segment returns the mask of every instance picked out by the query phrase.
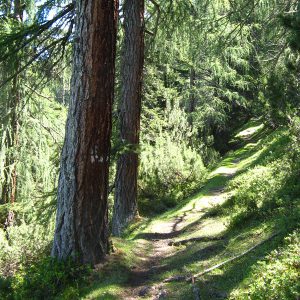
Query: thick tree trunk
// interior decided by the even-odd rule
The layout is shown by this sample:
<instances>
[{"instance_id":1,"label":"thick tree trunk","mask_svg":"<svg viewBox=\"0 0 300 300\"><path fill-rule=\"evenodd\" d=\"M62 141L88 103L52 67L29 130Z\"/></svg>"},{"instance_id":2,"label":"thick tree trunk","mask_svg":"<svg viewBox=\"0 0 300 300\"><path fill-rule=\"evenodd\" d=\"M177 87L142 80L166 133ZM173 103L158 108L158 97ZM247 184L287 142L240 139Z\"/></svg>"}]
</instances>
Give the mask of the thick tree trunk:
<instances>
[{"instance_id":1,"label":"thick tree trunk","mask_svg":"<svg viewBox=\"0 0 300 300\"><path fill-rule=\"evenodd\" d=\"M142 82L142 78L144 59L144 0L126 0L124 3L124 26L125 34L121 68L122 89L121 92L120 117L120 123L121 139L124 144L124 152L118 160L117 167L115 194L115 200L113 217L112 234L119 236L126 225L138 214L137 205L137 188L138 166L138 153L141 106Z\"/></svg>"},{"instance_id":2,"label":"thick tree trunk","mask_svg":"<svg viewBox=\"0 0 300 300\"><path fill-rule=\"evenodd\" d=\"M114 85L115 54L118 0L79 0L77 4L77 34L74 52L74 66L72 84L72 95L66 128L66 135L61 160L61 166L58 190L58 202L56 222L56 228L52 252L52 256L62 259L71 257L83 263L97 264L103 258L108 251L108 214L107 207L108 177L110 146L111 126L111 119Z\"/></svg>"}]
</instances>

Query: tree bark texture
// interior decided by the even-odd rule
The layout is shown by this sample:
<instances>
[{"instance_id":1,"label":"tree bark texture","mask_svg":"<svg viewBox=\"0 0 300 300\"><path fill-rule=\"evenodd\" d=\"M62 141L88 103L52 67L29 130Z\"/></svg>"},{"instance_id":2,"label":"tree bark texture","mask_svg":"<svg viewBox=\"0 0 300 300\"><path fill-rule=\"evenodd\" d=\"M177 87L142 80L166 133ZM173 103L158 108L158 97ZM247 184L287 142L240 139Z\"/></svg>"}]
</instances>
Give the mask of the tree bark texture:
<instances>
[{"instance_id":1,"label":"tree bark texture","mask_svg":"<svg viewBox=\"0 0 300 300\"><path fill-rule=\"evenodd\" d=\"M96 264L103 258L108 251L108 213L107 206L109 159L110 147L112 105L114 93L115 53L116 41L118 0L78 0L77 5L76 34L75 41L71 98L66 128L65 140L61 158L61 165L58 189L58 198L55 237L51 255L63 260L71 257L82 263Z\"/></svg>"},{"instance_id":2,"label":"tree bark texture","mask_svg":"<svg viewBox=\"0 0 300 300\"><path fill-rule=\"evenodd\" d=\"M115 195L112 230L113 235L119 236L128 223L135 218L138 213L137 204L138 152L140 126L141 104L142 84L144 57L144 0L126 0L124 3L124 29L125 33L121 67L121 85L120 122L120 136L124 146L124 151L119 158L117 164Z\"/></svg>"}]
</instances>

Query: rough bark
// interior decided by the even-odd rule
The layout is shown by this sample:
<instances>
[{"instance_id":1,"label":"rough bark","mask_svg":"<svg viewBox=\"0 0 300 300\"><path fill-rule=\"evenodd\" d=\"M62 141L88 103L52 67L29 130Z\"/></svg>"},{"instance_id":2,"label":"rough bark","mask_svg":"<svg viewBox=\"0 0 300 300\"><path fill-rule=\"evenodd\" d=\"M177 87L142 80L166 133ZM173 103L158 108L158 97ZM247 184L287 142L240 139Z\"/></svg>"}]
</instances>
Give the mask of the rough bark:
<instances>
[{"instance_id":1,"label":"rough bark","mask_svg":"<svg viewBox=\"0 0 300 300\"><path fill-rule=\"evenodd\" d=\"M56 227L52 252L52 256L63 260L71 257L82 263L96 264L103 258L108 251L108 213L107 209L108 177L111 128L111 116L114 86L115 54L118 0L81 0L77 2L76 39L74 53L74 66L71 89L71 99L66 128L65 140L61 158L61 165L58 192Z\"/></svg>"},{"instance_id":2,"label":"rough bark","mask_svg":"<svg viewBox=\"0 0 300 300\"><path fill-rule=\"evenodd\" d=\"M137 202L138 155L139 136L140 128L141 101L142 87L142 78L144 58L144 0L126 0L124 3L124 29L125 33L121 69L121 82L122 88L121 92L120 115L120 136L124 146L124 152L119 158L117 164L117 168L115 192L115 199L112 228L113 235L119 236L128 223L135 218L138 213Z\"/></svg>"}]
</instances>

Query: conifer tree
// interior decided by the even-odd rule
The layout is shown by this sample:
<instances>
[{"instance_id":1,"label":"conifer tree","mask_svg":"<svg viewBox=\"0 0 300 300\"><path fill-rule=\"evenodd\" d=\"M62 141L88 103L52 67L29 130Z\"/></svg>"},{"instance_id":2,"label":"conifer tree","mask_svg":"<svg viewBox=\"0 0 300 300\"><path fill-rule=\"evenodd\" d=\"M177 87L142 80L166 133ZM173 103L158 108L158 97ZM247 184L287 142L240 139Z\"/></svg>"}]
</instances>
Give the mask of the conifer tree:
<instances>
[{"instance_id":1,"label":"conifer tree","mask_svg":"<svg viewBox=\"0 0 300 300\"><path fill-rule=\"evenodd\" d=\"M66 128L65 140L61 160L61 166L58 191L58 198L56 224L52 256L62 259L73 258L83 263L97 264L108 251L108 215L107 204L108 182L108 172L110 153L111 120L114 85L114 80L117 15L117 0L79 0L77 4L76 39L74 53L74 59L71 100Z\"/></svg>"},{"instance_id":2,"label":"conifer tree","mask_svg":"<svg viewBox=\"0 0 300 300\"><path fill-rule=\"evenodd\" d=\"M138 158L138 154L140 130L141 107L142 87L142 79L144 60L144 0L125 0L123 8L124 10L124 29L125 33L121 67L121 98L119 118L120 118L120 137L124 147L123 153L120 156L117 163L117 171L115 183L115 197L112 228L113 235L120 235L125 226L138 215L137 198Z\"/></svg>"},{"instance_id":3,"label":"conifer tree","mask_svg":"<svg viewBox=\"0 0 300 300\"><path fill-rule=\"evenodd\" d=\"M21 101L21 95L20 76L15 75L11 81L8 88L8 94L9 94L6 105L9 118L5 135L7 136L6 143L6 153L2 186L1 202L6 203L14 203L16 199L17 187L17 159L16 154L19 142L19 113ZM7 1L5 16L11 19L15 27L21 27L23 22L24 7L22 5L19 0L15 0L11 7ZM17 74L19 70L18 54L10 56L10 66L5 66L8 70L8 74Z\"/></svg>"}]
</instances>

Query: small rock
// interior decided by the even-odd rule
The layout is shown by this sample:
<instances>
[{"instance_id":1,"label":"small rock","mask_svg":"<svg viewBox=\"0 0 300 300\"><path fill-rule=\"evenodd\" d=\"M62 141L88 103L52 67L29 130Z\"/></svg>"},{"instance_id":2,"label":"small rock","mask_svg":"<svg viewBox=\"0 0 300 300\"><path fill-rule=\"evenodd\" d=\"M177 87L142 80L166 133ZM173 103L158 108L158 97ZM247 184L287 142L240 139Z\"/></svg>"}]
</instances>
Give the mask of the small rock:
<instances>
[{"instance_id":1,"label":"small rock","mask_svg":"<svg viewBox=\"0 0 300 300\"><path fill-rule=\"evenodd\" d=\"M158 295L156 299L158 300L165 299L166 298L168 293L167 292L166 290L161 290Z\"/></svg>"},{"instance_id":2,"label":"small rock","mask_svg":"<svg viewBox=\"0 0 300 300\"><path fill-rule=\"evenodd\" d=\"M145 297L149 292L151 288L148 286L146 286L142 288L139 292L139 296L141 297Z\"/></svg>"}]
</instances>

